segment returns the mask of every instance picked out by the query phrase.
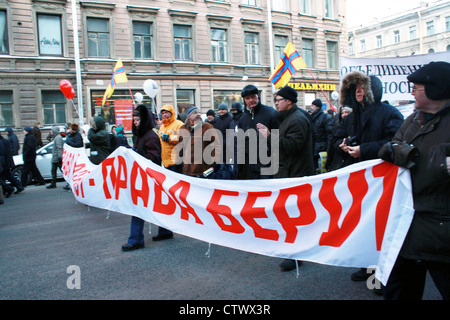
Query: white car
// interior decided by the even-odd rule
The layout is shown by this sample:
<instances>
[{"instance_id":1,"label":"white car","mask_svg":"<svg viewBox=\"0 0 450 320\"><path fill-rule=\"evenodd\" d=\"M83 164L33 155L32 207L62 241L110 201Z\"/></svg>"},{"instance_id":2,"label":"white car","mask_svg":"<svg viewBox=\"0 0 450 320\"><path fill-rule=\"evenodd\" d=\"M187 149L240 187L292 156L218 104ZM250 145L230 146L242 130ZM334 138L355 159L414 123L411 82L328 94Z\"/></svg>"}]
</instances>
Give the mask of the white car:
<instances>
[{"instance_id":1,"label":"white car","mask_svg":"<svg viewBox=\"0 0 450 320\"><path fill-rule=\"evenodd\" d=\"M53 177L51 176L52 158L52 152L54 143L53 141L48 144L40 148L36 152L36 165L40 172L44 180L49 180ZM14 167L12 171L13 176L21 182L21 177L23 166L23 159L22 154L13 156L14 163ZM62 172L58 168L57 173L57 179L63 178ZM85 146L88 156L89 154L89 142L85 142Z\"/></svg>"}]
</instances>

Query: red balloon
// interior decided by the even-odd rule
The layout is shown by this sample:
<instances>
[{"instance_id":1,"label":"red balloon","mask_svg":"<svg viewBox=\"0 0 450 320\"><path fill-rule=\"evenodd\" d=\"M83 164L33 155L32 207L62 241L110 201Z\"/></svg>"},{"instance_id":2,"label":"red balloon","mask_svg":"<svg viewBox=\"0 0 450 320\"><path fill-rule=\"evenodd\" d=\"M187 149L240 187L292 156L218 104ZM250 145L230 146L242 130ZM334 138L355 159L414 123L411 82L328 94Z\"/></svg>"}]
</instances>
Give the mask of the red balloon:
<instances>
[{"instance_id":1,"label":"red balloon","mask_svg":"<svg viewBox=\"0 0 450 320\"><path fill-rule=\"evenodd\" d=\"M60 89L64 95L67 99L71 100L74 98L75 94L74 90L70 81L66 80L61 80L59 84Z\"/></svg>"}]
</instances>

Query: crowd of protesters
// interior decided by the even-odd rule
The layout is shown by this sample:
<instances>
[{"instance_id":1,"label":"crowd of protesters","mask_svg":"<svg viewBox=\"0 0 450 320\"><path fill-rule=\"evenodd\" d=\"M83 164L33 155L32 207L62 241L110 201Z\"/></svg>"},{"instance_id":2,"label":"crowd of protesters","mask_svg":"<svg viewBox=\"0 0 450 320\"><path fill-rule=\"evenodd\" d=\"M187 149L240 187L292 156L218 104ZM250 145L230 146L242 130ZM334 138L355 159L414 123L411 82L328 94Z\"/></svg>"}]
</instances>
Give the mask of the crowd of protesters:
<instances>
[{"instance_id":1,"label":"crowd of protesters","mask_svg":"<svg viewBox=\"0 0 450 320\"><path fill-rule=\"evenodd\" d=\"M416 102L416 109L406 120L396 108L382 101L382 84L379 78L359 72L350 72L342 80L337 114L325 112L321 99L314 100L307 110L297 106L297 91L288 86L282 87L274 95L274 108L262 104L259 89L251 84L245 86L241 93L243 103L219 104L217 111L209 110L204 121L199 110L193 105L177 115L173 106L164 104L160 114L154 114L143 104L136 107L133 114L132 143L129 144L122 125L116 126L108 134L103 117L94 117L87 135L90 145L90 160L98 165L119 146L127 147L155 163L175 172L203 179L268 179L302 177L322 173L321 152L328 155L323 166L328 172L362 161L380 158L411 170L415 214L412 224L387 284L380 292L387 299L418 299L422 297L426 272L429 271L443 298L449 300L450 284L450 138L449 134L450 104L450 64L446 62L432 62L410 75L408 79L414 86L412 91ZM12 155L18 154L19 143L12 130L8 129L8 139L0 138L0 182L6 197L24 190L30 171L39 185L44 181L35 165L36 147L43 142L34 136L40 130L38 126L24 128L25 138L22 151L24 163L21 182L11 177ZM144 248L143 220L132 216L128 242L121 247L124 252ZM63 140L55 127L52 167L52 181L48 188L56 188L56 172L61 166ZM75 147L84 146L76 125L71 125L65 143ZM278 154L278 164L272 172L269 164L258 158L252 162L254 153L270 157L275 150ZM193 150L200 143L202 151L208 148L213 151L210 159L196 159ZM157 235L153 237L154 241L171 239L174 233L160 226ZM352 281L366 281L371 274L364 268L351 275ZM279 265L284 272L298 267L301 261L285 260ZM246 135L239 149L239 133L249 130L256 132L254 142ZM178 154L182 161L175 157L173 150L182 143L183 154ZM202 139L214 127L208 139ZM230 135L230 131L238 134Z\"/></svg>"}]
</instances>

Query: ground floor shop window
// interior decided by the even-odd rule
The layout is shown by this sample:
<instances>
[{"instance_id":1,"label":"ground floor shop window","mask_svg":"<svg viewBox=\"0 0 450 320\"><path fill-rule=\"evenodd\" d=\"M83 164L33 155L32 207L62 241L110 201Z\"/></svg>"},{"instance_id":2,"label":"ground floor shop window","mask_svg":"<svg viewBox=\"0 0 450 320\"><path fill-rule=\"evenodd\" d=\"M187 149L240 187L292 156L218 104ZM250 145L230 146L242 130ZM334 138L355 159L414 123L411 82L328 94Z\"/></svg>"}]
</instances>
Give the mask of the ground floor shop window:
<instances>
[{"instance_id":1,"label":"ground floor shop window","mask_svg":"<svg viewBox=\"0 0 450 320\"><path fill-rule=\"evenodd\" d=\"M102 116L107 124L112 125L124 124L125 129L126 131L131 130L131 120L133 109L133 101L134 97L132 97L129 90L118 90L116 89L111 97L105 102L104 106L102 106L102 102L105 91L103 90L95 90L91 91L91 117ZM145 105L153 112L155 111L154 107L155 101L143 93L143 100L141 103ZM140 90L132 90L132 95Z\"/></svg>"},{"instance_id":2,"label":"ground floor shop window","mask_svg":"<svg viewBox=\"0 0 450 320\"><path fill-rule=\"evenodd\" d=\"M228 90L215 90L213 91L214 101L214 110L218 110L219 105L224 104L222 103L227 104L229 111L232 105L232 104L236 102L240 102L243 107L243 100L241 96L241 91L239 90L234 91Z\"/></svg>"}]
</instances>

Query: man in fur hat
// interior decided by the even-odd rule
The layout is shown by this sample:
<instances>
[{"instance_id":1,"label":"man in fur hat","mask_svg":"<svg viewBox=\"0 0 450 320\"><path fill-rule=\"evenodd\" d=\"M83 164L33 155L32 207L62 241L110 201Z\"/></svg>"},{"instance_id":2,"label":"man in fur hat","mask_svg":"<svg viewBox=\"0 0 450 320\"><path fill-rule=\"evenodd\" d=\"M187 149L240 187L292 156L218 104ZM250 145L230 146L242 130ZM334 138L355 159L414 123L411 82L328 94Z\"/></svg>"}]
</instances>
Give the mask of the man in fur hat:
<instances>
[{"instance_id":1,"label":"man in fur hat","mask_svg":"<svg viewBox=\"0 0 450 320\"><path fill-rule=\"evenodd\" d=\"M394 135L403 123L403 115L394 107L388 104L381 102L382 96L382 83L376 76L368 76L360 72L353 72L348 74L343 78L340 93L340 97L339 101L342 106L347 106L351 107L353 111L340 123L335 132L333 138L333 145L334 151L342 160L342 167L365 160L377 159L380 148L386 143L392 140ZM367 273L367 269L364 268L352 274L351 279L354 281L365 281L371 275Z\"/></svg>"}]
</instances>

